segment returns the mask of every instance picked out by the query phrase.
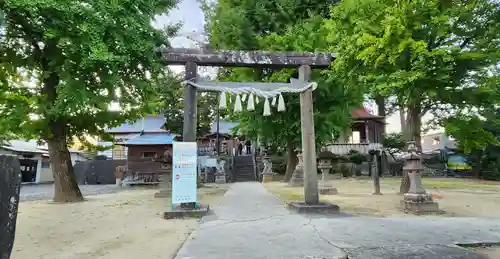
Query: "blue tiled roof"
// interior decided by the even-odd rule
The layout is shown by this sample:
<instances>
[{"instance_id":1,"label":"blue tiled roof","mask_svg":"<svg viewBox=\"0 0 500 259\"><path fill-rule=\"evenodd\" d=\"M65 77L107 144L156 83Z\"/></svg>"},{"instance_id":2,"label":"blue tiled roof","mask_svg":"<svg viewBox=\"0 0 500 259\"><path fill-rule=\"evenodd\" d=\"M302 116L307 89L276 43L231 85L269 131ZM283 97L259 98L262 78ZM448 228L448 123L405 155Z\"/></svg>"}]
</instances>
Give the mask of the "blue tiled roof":
<instances>
[{"instance_id":1,"label":"blue tiled roof","mask_svg":"<svg viewBox=\"0 0 500 259\"><path fill-rule=\"evenodd\" d=\"M239 123L237 122L231 122L220 120L219 123L219 133L224 134L233 134L232 131L233 128L239 125ZM214 121L211 126L210 134L211 133L216 133L217 131L217 125L216 121Z\"/></svg>"},{"instance_id":2,"label":"blue tiled roof","mask_svg":"<svg viewBox=\"0 0 500 259\"><path fill-rule=\"evenodd\" d=\"M174 134L160 133L144 133L126 141L122 144L127 146L130 145L170 145L175 137L175 135Z\"/></svg>"},{"instance_id":3,"label":"blue tiled roof","mask_svg":"<svg viewBox=\"0 0 500 259\"><path fill-rule=\"evenodd\" d=\"M105 131L108 133L138 133L143 131L146 132L164 132L165 130L161 128L165 125L165 117L161 115L156 116L154 115L146 115L143 119L139 119L132 123L125 123L118 127L112 128Z\"/></svg>"}]
</instances>

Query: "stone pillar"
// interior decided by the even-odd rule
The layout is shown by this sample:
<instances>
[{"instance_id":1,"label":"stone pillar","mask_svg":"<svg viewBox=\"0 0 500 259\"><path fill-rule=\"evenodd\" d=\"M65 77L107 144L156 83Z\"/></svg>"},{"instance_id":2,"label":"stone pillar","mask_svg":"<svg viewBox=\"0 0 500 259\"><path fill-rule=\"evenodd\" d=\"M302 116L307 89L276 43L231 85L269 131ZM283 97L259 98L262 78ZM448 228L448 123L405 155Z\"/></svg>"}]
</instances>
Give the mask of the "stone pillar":
<instances>
[{"instance_id":1,"label":"stone pillar","mask_svg":"<svg viewBox=\"0 0 500 259\"><path fill-rule=\"evenodd\" d=\"M0 155L0 231L1 235L0 242L0 258L10 258L11 252L13 248L15 236L19 199L21 179L21 173L19 161L15 156L10 156Z\"/></svg>"},{"instance_id":2,"label":"stone pillar","mask_svg":"<svg viewBox=\"0 0 500 259\"><path fill-rule=\"evenodd\" d=\"M265 183L273 181L273 176L274 174L272 170L272 162L270 158L267 154L267 151L264 155L263 160L264 168L262 174L262 182Z\"/></svg>"},{"instance_id":3,"label":"stone pillar","mask_svg":"<svg viewBox=\"0 0 500 259\"><path fill-rule=\"evenodd\" d=\"M421 158L417 152L417 148L414 141L410 141L408 144L408 154L404 157L405 161L405 165L403 168L403 172L408 174L410 181L410 187L408 192L404 194L404 198L401 202L402 207L406 213L411 213L419 215L422 214L431 214L438 213L439 209L437 203L433 201L431 194L427 194L421 180L421 173L423 172L424 168L422 164Z\"/></svg>"},{"instance_id":4,"label":"stone pillar","mask_svg":"<svg viewBox=\"0 0 500 259\"><path fill-rule=\"evenodd\" d=\"M298 162L290 180L289 185L291 187L300 187L304 186L304 167L303 162L302 149L299 148L295 150L297 153Z\"/></svg>"},{"instance_id":5,"label":"stone pillar","mask_svg":"<svg viewBox=\"0 0 500 259\"><path fill-rule=\"evenodd\" d=\"M313 110L312 88L300 93L301 117L302 149L304 162L304 189L305 203L310 205L319 204L319 198L317 178L316 153L314 125ZM303 81L310 81L312 72L310 66L306 65L302 65L299 69L299 79Z\"/></svg>"}]
</instances>

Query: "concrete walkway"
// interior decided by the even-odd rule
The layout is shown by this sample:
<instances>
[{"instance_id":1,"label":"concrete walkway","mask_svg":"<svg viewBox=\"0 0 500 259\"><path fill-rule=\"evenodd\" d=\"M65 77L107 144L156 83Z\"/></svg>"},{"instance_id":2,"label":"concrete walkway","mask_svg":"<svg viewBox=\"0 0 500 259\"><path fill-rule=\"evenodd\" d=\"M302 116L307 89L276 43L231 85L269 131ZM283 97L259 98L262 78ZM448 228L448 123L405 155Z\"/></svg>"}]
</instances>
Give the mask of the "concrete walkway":
<instances>
[{"instance_id":1,"label":"concrete walkway","mask_svg":"<svg viewBox=\"0 0 500 259\"><path fill-rule=\"evenodd\" d=\"M240 258L244 259L313 258L347 258L348 253L350 258L483 258L475 257L451 256L458 248L441 245L480 243L500 243L500 219L472 218L380 218L352 217L341 215L334 217L308 217L289 213L282 202L270 193L259 183L248 182L246 183L234 183L217 206L213 206L213 214L203 218L203 221L198 230L191 235L179 251L176 259L211 259ZM449 257L428 257L441 249ZM422 257L404 257L415 254L416 250L420 253L428 251L429 255ZM457 251L467 253L465 249ZM366 255L367 250L372 257Z\"/></svg>"}]
</instances>

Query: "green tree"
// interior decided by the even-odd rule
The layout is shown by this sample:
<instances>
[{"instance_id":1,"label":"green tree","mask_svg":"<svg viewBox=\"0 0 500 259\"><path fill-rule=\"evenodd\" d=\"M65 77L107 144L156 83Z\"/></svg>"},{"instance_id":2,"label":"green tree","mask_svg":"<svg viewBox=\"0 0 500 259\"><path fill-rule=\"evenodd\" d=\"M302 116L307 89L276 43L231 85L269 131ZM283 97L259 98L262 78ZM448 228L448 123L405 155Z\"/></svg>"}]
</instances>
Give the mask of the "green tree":
<instances>
[{"instance_id":1,"label":"green tree","mask_svg":"<svg viewBox=\"0 0 500 259\"><path fill-rule=\"evenodd\" d=\"M494 101L496 97L482 87L474 84L478 74L482 74L496 64L499 56L498 48L500 23L500 4L490 0L457 1L419 0L415 1L371 0L345 0L334 8L331 17L326 23L332 41L338 43L330 49L338 53L338 57L334 63L332 73L343 78L342 82L351 87L365 87L367 92L388 96L394 96L407 111L406 120L407 139L415 140L420 146L421 118L424 114L444 108L448 109L455 108L459 109L471 105Z\"/></svg>"},{"instance_id":2,"label":"green tree","mask_svg":"<svg viewBox=\"0 0 500 259\"><path fill-rule=\"evenodd\" d=\"M156 83L158 90L158 95L155 102L157 107L156 112L164 114L166 120L166 128L170 130L172 133L183 134L184 108L184 86L182 83L184 79L182 74L174 74L170 70L168 76L160 78ZM216 93L206 92L202 92L197 94L197 132L198 136L203 136L209 132L211 124L216 116L216 110L218 105Z\"/></svg>"},{"instance_id":3,"label":"green tree","mask_svg":"<svg viewBox=\"0 0 500 259\"><path fill-rule=\"evenodd\" d=\"M211 47L218 49L230 49L284 51L306 51L311 52L328 50L329 43L326 39L327 34L322 27L324 17L328 17L330 3L322 1L299 1L283 0L275 1L247 0L243 1L221 0L214 5L206 9L207 29ZM294 149L300 145L301 134L300 127L300 103L298 94L288 94L284 96L287 111L283 112L272 111L272 115L267 117L262 115L263 103L262 99L253 112L244 111L238 114L231 114L232 118L240 122L239 130L245 135L255 138L257 135L280 146L286 146L287 152L287 165L285 180L290 179L296 162L296 155ZM352 107L361 105L361 95L356 91L350 91L337 82L334 77L327 77L319 71L313 71L313 80L319 83L318 87L313 93L315 117L315 130L318 147L332 139L350 125L349 111ZM298 76L296 71L288 69L275 70L271 69L238 69L222 69L218 79L226 81L245 81L288 82L290 78Z\"/></svg>"},{"instance_id":4,"label":"green tree","mask_svg":"<svg viewBox=\"0 0 500 259\"><path fill-rule=\"evenodd\" d=\"M67 145L73 136L94 135L101 133L103 128L118 125L128 119L133 119L154 108L148 104L157 90L151 81L163 73L164 69L154 49L162 44L167 44L167 37L174 32L175 27L164 30L157 30L152 27L152 21L156 14L164 13L174 6L174 1L99 1L24 0L0 2L0 9L5 18L0 45L1 56L0 63L0 79L1 83L0 100L0 108L2 115L0 119L2 134L13 134L27 138L41 139L47 142L55 181L54 202L74 202L84 200L77 185ZM113 104L118 105L122 108L114 111L109 107Z\"/></svg>"},{"instance_id":5,"label":"green tree","mask_svg":"<svg viewBox=\"0 0 500 259\"><path fill-rule=\"evenodd\" d=\"M493 108L483 110L477 113L458 114L445 120L444 123L447 135L453 136L458 144L458 150L466 154L470 155L473 173L478 178L489 176L482 173L483 169L493 169L497 175L495 180L500 180L500 175L497 168L499 163L500 155L500 110Z\"/></svg>"}]
</instances>

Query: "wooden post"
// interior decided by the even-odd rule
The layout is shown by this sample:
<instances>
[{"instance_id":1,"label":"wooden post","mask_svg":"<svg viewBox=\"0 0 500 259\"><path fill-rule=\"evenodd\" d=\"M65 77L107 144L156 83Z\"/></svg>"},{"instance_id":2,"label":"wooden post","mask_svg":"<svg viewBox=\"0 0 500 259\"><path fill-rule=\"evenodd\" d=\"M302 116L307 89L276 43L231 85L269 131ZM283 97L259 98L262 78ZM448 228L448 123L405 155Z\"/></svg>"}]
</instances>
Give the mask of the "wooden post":
<instances>
[{"instance_id":1,"label":"wooden post","mask_svg":"<svg viewBox=\"0 0 500 259\"><path fill-rule=\"evenodd\" d=\"M184 111L183 134L183 142L196 142L197 115L197 103L196 88L188 84L184 89ZM196 80L197 74L197 65L192 61L188 61L185 65L185 80Z\"/></svg>"},{"instance_id":2,"label":"wooden post","mask_svg":"<svg viewBox=\"0 0 500 259\"><path fill-rule=\"evenodd\" d=\"M319 199L317 177L316 155L313 110L312 90L311 88L301 93L300 92L301 116L302 147L303 152L304 170L304 191L305 203L311 205L319 203ZM311 77L311 67L307 65L302 65L299 69L299 79L305 81L310 81Z\"/></svg>"},{"instance_id":3,"label":"wooden post","mask_svg":"<svg viewBox=\"0 0 500 259\"><path fill-rule=\"evenodd\" d=\"M374 185L374 191L373 195L381 195L380 184L381 164L381 153L378 149L375 153L373 161L376 165L374 172L372 172L373 181Z\"/></svg>"}]
</instances>

